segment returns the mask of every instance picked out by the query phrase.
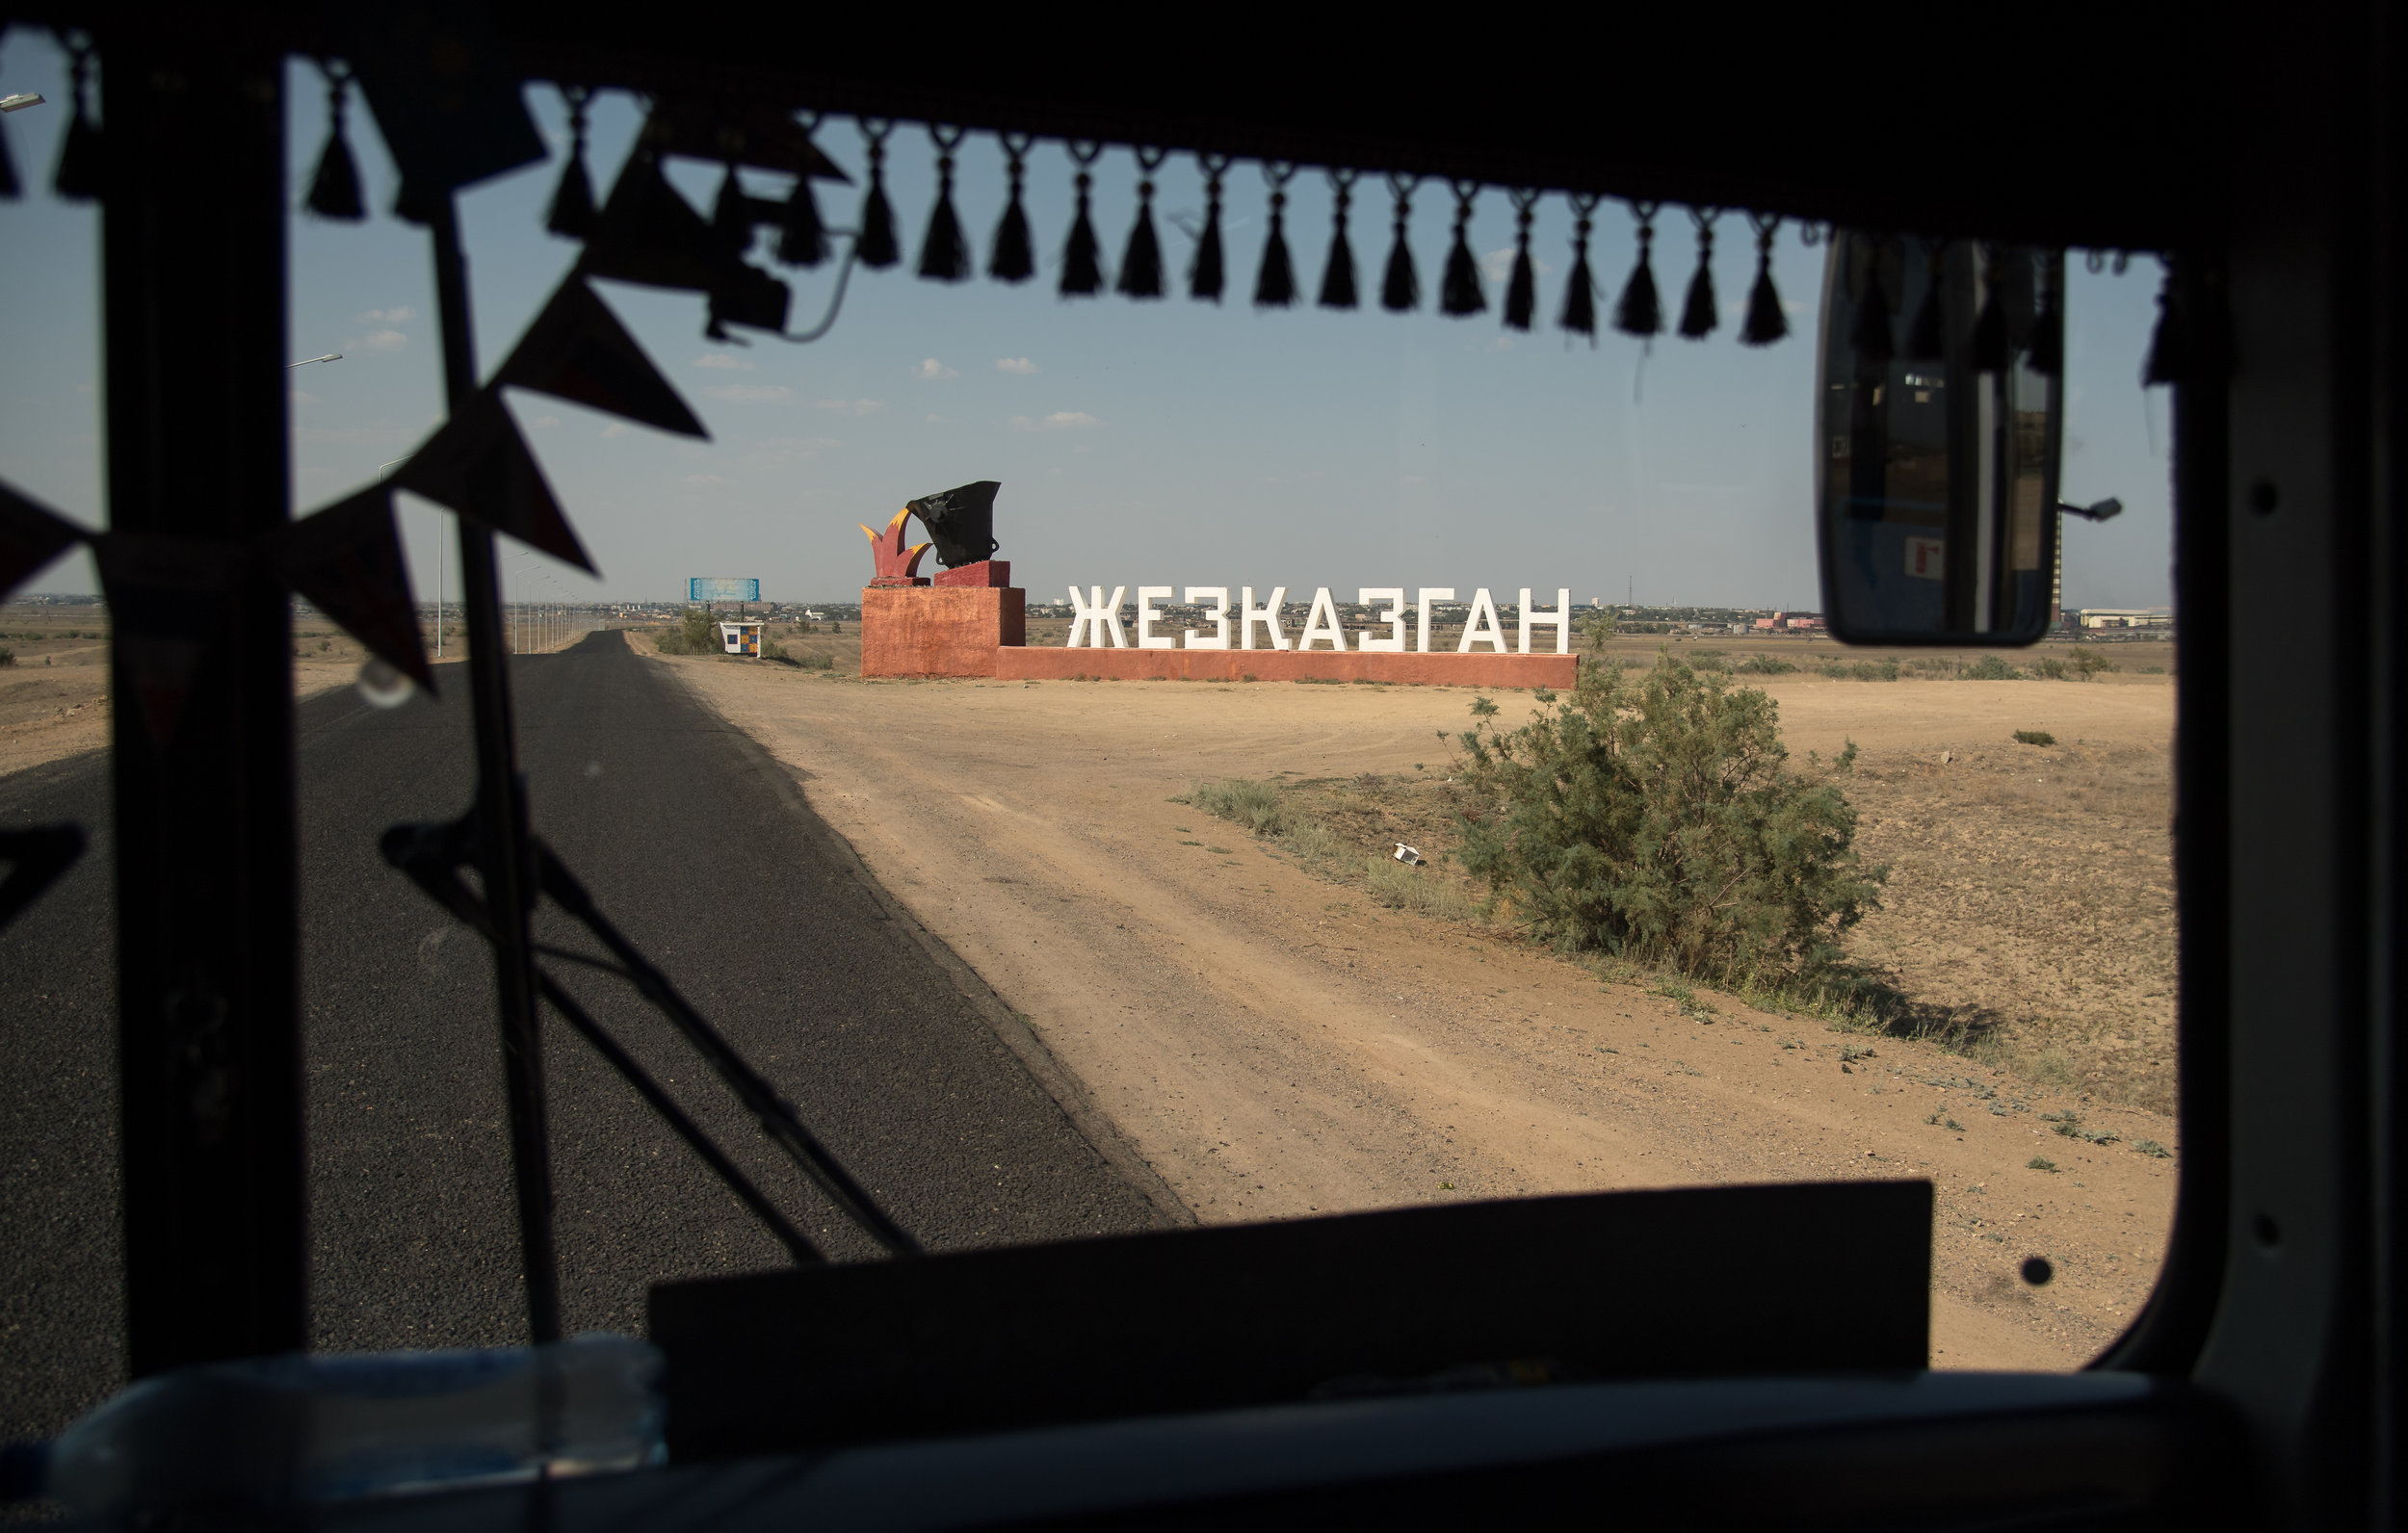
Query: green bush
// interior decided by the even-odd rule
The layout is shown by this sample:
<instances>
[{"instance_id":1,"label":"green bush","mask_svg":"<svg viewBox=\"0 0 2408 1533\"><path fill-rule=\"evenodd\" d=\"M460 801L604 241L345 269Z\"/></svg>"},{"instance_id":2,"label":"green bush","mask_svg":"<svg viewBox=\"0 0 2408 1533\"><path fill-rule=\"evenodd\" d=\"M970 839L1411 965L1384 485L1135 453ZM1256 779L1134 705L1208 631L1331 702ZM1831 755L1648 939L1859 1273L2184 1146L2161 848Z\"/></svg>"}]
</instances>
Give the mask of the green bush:
<instances>
[{"instance_id":1,"label":"green bush","mask_svg":"<svg viewBox=\"0 0 2408 1533\"><path fill-rule=\"evenodd\" d=\"M705 609L690 608L682 615L678 626L660 635L654 640L660 653L676 655L720 653L722 649L716 623Z\"/></svg>"},{"instance_id":2,"label":"green bush","mask_svg":"<svg viewBox=\"0 0 2408 1533\"><path fill-rule=\"evenodd\" d=\"M1477 812L1463 816L1462 864L1489 888L1489 908L1505 907L1534 934L1566 948L1599 948L1635 961L1661 962L1713 982L1769 981L1826 968L1839 958L1837 936L1873 907L1887 870L1863 867L1852 845L1856 813L1835 784L1809 782L1790 770L1771 699L1667 657L1635 680L1616 670L1584 674L1574 695L1509 734L1483 719L1461 737L1471 761L1463 776ZM1852 743L1836 764L1844 774L1855 759Z\"/></svg>"},{"instance_id":3,"label":"green bush","mask_svg":"<svg viewBox=\"0 0 2408 1533\"><path fill-rule=\"evenodd\" d=\"M2036 746L2052 746L2056 742L2053 733L2037 730L2018 730L2013 733L2013 739L2020 743Z\"/></svg>"},{"instance_id":4,"label":"green bush","mask_svg":"<svg viewBox=\"0 0 2408 1533\"><path fill-rule=\"evenodd\" d=\"M1961 667L1958 674L1962 679L1982 680L2024 680L2024 673L2015 666L1994 654L1985 654L1976 661Z\"/></svg>"},{"instance_id":5,"label":"green bush","mask_svg":"<svg viewBox=\"0 0 2408 1533\"><path fill-rule=\"evenodd\" d=\"M2069 658L2069 664L2081 681L2089 681L2102 672L2113 672L2118 668L2113 663L2092 648L2078 646Z\"/></svg>"},{"instance_id":6,"label":"green bush","mask_svg":"<svg viewBox=\"0 0 2408 1533\"><path fill-rule=\"evenodd\" d=\"M16 664L16 658L13 649L0 646L0 668L13 667Z\"/></svg>"},{"instance_id":7,"label":"green bush","mask_svg":"<svg viewBox=\"0 0 2408 1533\"><path fill-rule=\"evenodd\" d=\"M1746 675L1773 675L1793 673L1799 668L1794 664L1777 658L1761 655L1753 655L1730 668L1736 673Z\"/></svg>"},{"instance_id":8,"label":"green bush","mask_svg":"<svg viewBox=\"0 0 2408 1533\"><path fill-rule=\"evenodd\" d=\"M833 657L823 653L806 653L796 658L796 663L804 670L817 671L831 671L833 667Z\"/></svg>"},{"instance_id":9,"label":"green bush","mask_svg":"<svg viewBox=\"0 0 2408 1533\"><path fill-rule=\"evenodd\" d=\"M1251 779L1228 779L1192 785L1188 797L1195 808L1240 824L1259 835L1277 835L1287 826L1287 817L1275 785Z\"/></svg>"},{"instance_id":10,"label":"green bush","mask_svg":"<svg viewBox=\"0 0 2408 1533\"><path fill-rule=\"evenodd\" d=\"M2030 674L2036 678L2054 680L2064 680L2067 674L2067 667L2062 660L2049 656L2042 656L2034 659L2028 667Z\"/></svg>"},{"instance_id":11,"label":"green bush","mask_svg":"<svg viewBox=\"0 0 2408 1533\"><path fill-rule=\"evenodd\" d=\"M1824 677L1837 680L1875 681L1896 682L1900 676L1899 663L1894 658L1885 658L1846 663L1834 659L1825 663L1819 671Z\"/></svg>"}]
</instances>

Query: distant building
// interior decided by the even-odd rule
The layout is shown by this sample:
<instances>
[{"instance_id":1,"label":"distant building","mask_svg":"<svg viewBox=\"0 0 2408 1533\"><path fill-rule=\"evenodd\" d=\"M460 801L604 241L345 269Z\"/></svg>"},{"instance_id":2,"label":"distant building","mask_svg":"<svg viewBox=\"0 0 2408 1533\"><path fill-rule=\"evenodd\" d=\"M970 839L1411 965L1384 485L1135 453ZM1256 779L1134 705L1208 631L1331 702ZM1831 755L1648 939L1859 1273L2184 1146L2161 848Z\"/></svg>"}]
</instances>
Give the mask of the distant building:
<instances>
[{"instance_id":1,"label":"distant building","mask_svg":"<svg viewBox=\"0 0 2408 1533\"><path fill-rule=\"evenodd\" d=\"M2080 627L2086 630L2165 628L2172 627L2173 613L2170 608L2135 609L2116 609L2088 608L2080 610L2075 615Z\"/></svg>"}]
</instances>

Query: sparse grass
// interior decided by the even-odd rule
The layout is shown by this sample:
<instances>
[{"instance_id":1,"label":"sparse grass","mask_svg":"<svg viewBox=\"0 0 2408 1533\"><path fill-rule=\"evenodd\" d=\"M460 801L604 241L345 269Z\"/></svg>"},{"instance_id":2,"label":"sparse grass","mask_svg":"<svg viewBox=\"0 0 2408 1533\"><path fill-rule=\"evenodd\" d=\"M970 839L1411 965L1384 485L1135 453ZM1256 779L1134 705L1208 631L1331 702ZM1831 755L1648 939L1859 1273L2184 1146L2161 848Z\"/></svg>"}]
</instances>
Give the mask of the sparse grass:
<instances>
[{"instance_id":1,"label":"sparse grass","mask_svg":"<svg viewBox=\"0 0 2408 1533\"><path fill-rule=\"evenodd\" d=\"M1252 779L1236 778L1193 784L1187 797L1192 806L1260 835L1276 836L1288 826L1276 785Z\"/></svg>"},{"instance_id":2,"label":"sparse grass","mask_svg":"<svg viewBox=\"0 0 2408 1533\"><path fill-rule=\"evenodd\" d=\"M2025 672L1995 654L1985 654L1971 663L1961 666L1958 673L1960 679L2015 681L2026 679Z\"/></svg>"},{"instance_id":3,"label":"sparse grass","mask_svg":"<svg viewBox=\"0 0 2408 1533\"><path fill-rule=\"evenodd\" d=\"M2017 742L2028 745L2044 747L2055 745L2055 737L2048 731L2020 729L2013 732L2013 738Z\"/></svg>"},{"instance_id":4,"label":"sparse grass","mask_svg":"<svg viewBox=\"0 0 2408 1533\"><path fill-rule=\"evenodd\" d=\"M2049 1173L2056 1173L2058 1168L2055 1162L2044 1156L2035 1155L2027 1163L2027 1168Z\"/></svg>"},{"instance_id":5,"label":"sparse grass","mask_svg":"<svg viewBox=\"0 0 2408 1533\"><path fill-rule=\"evenodd\" d=\"M2154 1138L2144 1138L2133 1143L2133 1147L2136 1152L2154 1158L2172 1158L2172 1152Z\"/></svg>"},{"instance_id":6,"label":"sparse grass","mask_svg":"<svg viewBox=\"0 0 2408 1533\"><path fill-rule=\"evenodd\" d=\"M1819 673L1827 679L1842 680L1895 682L1900 678L1900 663L1894 658L1873 659L1850 663L1832 660L1825 663Z\"/></svg>"},{"instance_id":7,"label":"sparse grass","mask_svg":"<svg viewBox=\"0 0 2408 1533\"><path fill-rule=\"evenodd\" d=\"M1793 673L1798 670L1799 666L1776 657L1761 655L1753 655L1730 668L1732 672L1741 675L1776 675Z\"/></svg>"}]
</instances>

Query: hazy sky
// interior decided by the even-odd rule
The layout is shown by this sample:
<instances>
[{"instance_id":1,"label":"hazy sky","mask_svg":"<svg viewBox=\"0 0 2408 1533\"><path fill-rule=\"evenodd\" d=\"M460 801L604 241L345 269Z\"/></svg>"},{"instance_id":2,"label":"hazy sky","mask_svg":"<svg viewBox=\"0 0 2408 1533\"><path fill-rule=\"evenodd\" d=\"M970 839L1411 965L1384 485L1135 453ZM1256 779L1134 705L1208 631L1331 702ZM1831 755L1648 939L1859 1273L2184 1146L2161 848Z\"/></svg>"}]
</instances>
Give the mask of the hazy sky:
<instances>
[{"instance_id":1,"label":"hazy sky","mask_svg":"<svg viewBox=\"0 0 2408 1533\"><path fill-rule=\"evenodd\" d=\"M815 344L706 342L700 296L599 286L710 429L708 444L669 437L535 395L512 400L520 422L603 575L596 584L536 554L510 559L510 594L674 599L690 575L758 576L770 600L848 600L872 572L859 522L880 527L906 499L977 479L1001 480L996 534L1032 600L1060 600L1065 584L1329 585L1536 587L1655 604L1818 605L1810 520L1813 334L1823 255L1785 226L1774 268L1794 333L1761 352L1736 341L1753 272L1753 239L1737 214L1720 223L1714 271L1726 322L1707 342L1508 333L1499 324L1514 222L1502 191L1480 196L1471 235L1488 269L1489 313L1460 321L1434 312L1453 198L1434 182L1416 195L1411 237L1427 301L1423 313L1257 311L1248 302L1268 216L1267 186L1252 163L1232 168L1224 198L1230 290L1221 304L1055 297L1073 170L1058 143L1032 154L1027 197L1041 271L1028 285L926 282L910 275L934 189L934 149L908 124L891 139L887 181L907 252L903 267L856 274L831 333ZM293 372L296 510L331 502L410 450L440 418L439 357L425 234L389 217L391 168L361 101L349 119L375 217L362 225L292 220L291 354L345 357ZM46 189L68 101L62 56L46 36L16 30L0 42L0 91L39 91L53 103L4 119L25 198L0 205L0 477L94 526L101 516L96 210L59 203ZM2170 602L2166 400L2138 386L2159 271L2142 258L2123 276L2088 274L2075 255L2069 299L2065 497L2121 497L2128 513L2105 527L2068 522L2068 605L2147 606ZM481 364L495 365L576 256L540 227L558 159L466 193L462 205ZM1001 149L982 136L961 145L955 200L982 268L1005 192ZM1310 171L1292 182L1286 227L1301 285L1315 291L1331 226L1327 183ZM1158 171L1157 219L1170 273L1183 275L1204 193L1192 159ZM1125 149L1098 162L1092 214L1112 270L1128 232L1139 173ZM292 69L291 172L296 205L322 145L326 93L313 67ZM1534 223L1541 316L1553 326L1570 256L1572 212L1550 196ZM1350 229L1364 293L1374 297L1390 237L1386 190L1360 182ZM1592 256L1608 312L1636 250L1628 208L1601 206ZM818 139L857 180L820 193L830 224L852 223L866 157L854 123L833 118ZM590 167L605 194L639 120L630 97L594 103ZM1675 315L1696 256L1687 213L1661 217L1654 273ZM406 499L403 522L421 599L432 595L440 512ZM780 274L796 287L791 328L815 325L830 299L833 265ZM56 592L94 588L80 555L31 583ZM679 161L674 179L707 212L719 170ZM538 88L529 103L557 146L567 141L561 99Z\"/></svg>"}]
</instances>

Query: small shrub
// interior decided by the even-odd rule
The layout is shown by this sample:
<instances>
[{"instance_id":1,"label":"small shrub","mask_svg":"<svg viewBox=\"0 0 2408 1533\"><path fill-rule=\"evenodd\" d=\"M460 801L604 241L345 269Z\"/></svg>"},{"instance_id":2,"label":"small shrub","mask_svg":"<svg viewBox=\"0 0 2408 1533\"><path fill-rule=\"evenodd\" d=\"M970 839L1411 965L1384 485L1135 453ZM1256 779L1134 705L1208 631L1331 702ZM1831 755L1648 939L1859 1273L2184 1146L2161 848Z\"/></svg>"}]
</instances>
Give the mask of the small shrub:
<instances>
[{"instance_id":1,"label":"small shrub","mask_svg":"<svg viewBox=\"0 0 2408 1533\"><path fill-rule=\"evenodd\" d=\"M833 667L833 658L827 654L808 653L796 658L796 663L800 668L809 671L831 671Z\"/></svg>"},{"instance_id":2,"label":"small shrub","mask_svg":"<svg viewBox=\"0 0 2408 1533\"><path fill-rule=\"evenodd\" d=\"M16 656L12 648L0 647L0 668L13 667L16 663Z\"/></svg>"},{"instance_id":3,"label":"small shrub","mask_svg":"<svg viewBox=\"0 0 2408 1533\"><path fill-rule=\"evenodd\" d=\"M1953 675L1960 667L1960 662L1943 657L1927 656L1914 659L1906 663L1906 669L1919 675L1929 677Z\"/></svg>"},{"instance_id":4,"label":"small shrub","mask_svg":"<svg viewBox=\"0 0 2408 1533\"><path fill-rule=\"evenodd\" d=\"M2166 667L2153 665L2141 667L2136 674L2149 675L2161 675L2166 674Z\"/></svg>"},{"instance_id":5,"label":"small shrub","mask_svg":"<svg viewBox=\"0 0 2408 1533\"><path fill-rule=\"evenodd\" d=\"M677 655L720 653L721 647L715 623L705 609L688 609L681 616L678 626L662 633L654 640L659 653Z\"/></svg>"},{"instance_id":6,"label":"small shrub","mask_svg":"<svg viewBox=\"0 0 2408 1533\"><path fill-rule=\"evenodd\" d=\"M1845 663L1835 659L1824 663L1819 673L1828 679L1866 681L1897 681L1900 674L1898 662L1892 657L1876 660Z\"/></svg>"},{"instance_id":7,"label":"small shrub","mask_svg":"<svg viewBox=\"0 0 2408 1533\"><path fill-rule=\"evenodd\" d=\"M2050 732L2038 730L2018 730L2013 733L2013 739L2020 743L2035 746L2052 746L2056 742L2054 735Z\"/></svg>"},{"instance_id":8,"label":"small shrub","mask_svg":"<svg viewBox=\"0 0 2408 1533\"><path fill-rule=\"evenodd\" d=\"M1753 655L1730 668L1734 673L1743 675L1775 675L1792 673L1799 669L1795 664L1775 657Z\"/></svg>"},{"instance_id":9,"label":"small shrub","mask_svg":"<svg viewBox=\"0 0 2408 1533\"><path fill-rule=\"evenodd\" d=\"M1192 806L1259 834L1275 836L1286 827L1288 818L1274 784L1243 778L1194 784L1188 794Z\"/></svg>"},{"instance_id":10,"label":"small shrub","mask_svg":"<svg viewBox=\"0 0 2408 1533\"><path fill-rule=\"evenodd\" d=\"M2047 1157L2035 1155L2027 1163L2027 1168L2055 1174L2058 1169L2055 1163Z\"/></svg>"},{"instance_id":11,"label":"small shrub","mask_svg":"<svg viewBox=\"0 0 2408 1533\"><path fill-rule=\"evenodd\" d=\"M2133 1143L2133 1148L2139 1153L2154 1158L2171 1158L2172 1153L2160 1143L2153 1139L2142 1139Z\"/></svg>"},{"instance_id":12,"label":"small shrub","mask_svg":"<svg viewBox=\"0 0 2408 1533\"><path fill-rule=\"evenodd\" d=\"M1463 866L1489 888L1490 907L1508 905L1532 933L1566 948L1595 948L1719 982L1818 970L1839 959L1838 935L1874 907L1886 870L1863 868L1852 845L1857 815L1835 784L1805 780L1789 769L1771 699L1666 656L1634 680L1610 668L1584 675L1573 695L1508 734L1482 720L1461 737L1471 760L1462 777L1481 814L1460 818ZM1854 761L1852 745L1837 762L1842 772Z\"/></svg>"},{"instance_id":13,"label":"small shrub","mask_svg":"<svg viewBox=\"0 0 2408 1533\"><path fill-rule=\"evenodd\" d=\"M1983 655L1976 661L1960 668L1958 674L1961 679L1981 680L2024 680L2024 672L1996 655Z\"/></svg>"},{"instance_id":14,"label":"small shrub","mask_svg":"<svg viewBox=\"0 0 2408 1533\"><path fill-rule=\"evenodd\" d=\"M2031 675L2040 679L2064 680L2067 674L2065 663L2056 657L2041 656L2029 663L2028 669Z\"/></svg>"},{"instance_id":15,"label":"small shrub","mask_svg":"<svg viewBox=\"0 0 2408 1533\"><path fill-rule=\"evenodd\" d=\"M2092 648L2078 646L2069 658L2068 664L2081 681L2090 681L2099 673L2116 671L2117 665Z\"/></svg>"}]
</instances>

